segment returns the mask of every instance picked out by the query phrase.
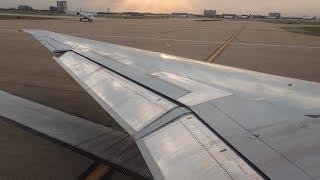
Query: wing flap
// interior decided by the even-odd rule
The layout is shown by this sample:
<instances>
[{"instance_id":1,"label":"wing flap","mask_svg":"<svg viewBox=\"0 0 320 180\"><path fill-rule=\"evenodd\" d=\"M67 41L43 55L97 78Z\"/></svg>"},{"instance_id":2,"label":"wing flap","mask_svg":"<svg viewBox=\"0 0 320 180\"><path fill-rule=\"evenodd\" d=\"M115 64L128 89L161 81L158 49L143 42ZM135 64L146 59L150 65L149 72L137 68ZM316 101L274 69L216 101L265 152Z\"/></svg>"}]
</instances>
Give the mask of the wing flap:
<instances>
[{"instance_id":1,"label":"wing flap","mask_svg":"<svg viewBox=\"0 0 320 180\"><path fill-rule=\"evenodd\" d=\"M149 166L152 173L156 179L210 179L262 179L260 175L258 174L251 168L224 143L206 127L193 115L187 115L168 125L163 128L148 135L139 140L138 141L138 145Z\"/></svg>"}]
</instances>

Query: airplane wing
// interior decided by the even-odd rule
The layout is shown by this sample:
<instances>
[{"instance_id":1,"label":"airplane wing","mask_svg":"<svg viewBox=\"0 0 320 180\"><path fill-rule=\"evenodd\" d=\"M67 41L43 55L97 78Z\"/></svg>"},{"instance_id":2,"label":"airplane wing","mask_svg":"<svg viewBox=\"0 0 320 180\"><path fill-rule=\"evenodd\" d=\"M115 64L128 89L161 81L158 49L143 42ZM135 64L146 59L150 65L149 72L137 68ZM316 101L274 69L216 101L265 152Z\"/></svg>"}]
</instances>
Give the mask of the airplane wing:
<instances>
[{"instance_id":1,"label":"airplane wing","mask_svg":"<svg viewBox=\"0 0 320 180\"><path fill-rule=\"evenodd\" d=\"M55 54L54 59L128 132L137 145L154 179L161 179L300 179L320 179L320 174L320 84L306 81L265 74L202 62L184 58L95 41L41 30L23 30L32 35ZM94 138L87 143L98 142ZM88 148L84 150L94 154Z\"/></svg>"}]
</instances>

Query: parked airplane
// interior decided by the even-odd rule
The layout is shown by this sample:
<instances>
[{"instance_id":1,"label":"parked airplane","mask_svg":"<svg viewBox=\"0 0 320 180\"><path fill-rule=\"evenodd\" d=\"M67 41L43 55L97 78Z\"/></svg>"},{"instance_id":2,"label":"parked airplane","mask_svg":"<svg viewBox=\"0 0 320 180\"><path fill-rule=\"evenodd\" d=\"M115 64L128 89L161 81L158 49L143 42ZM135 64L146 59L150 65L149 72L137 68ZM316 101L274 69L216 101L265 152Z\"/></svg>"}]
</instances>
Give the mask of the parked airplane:
<instances>
[{"instance_id":1,"label":"parked airplane","mask_svg":"<svg viewBox=\"0 0 320 180\"><path fill-rule=\"evenodd\" d=\"M303 16L302 19L307 20L315 20L317 17L316 16L312 17L307 16Z\"/></svg>"},{"instance_id":2,"label":"parked airplane","mask_svg":"<svg viewBox=\"0 0 320 180\"><path fill-rule=\"evenodd\" d=\"M225 18L223 19L233 19L234 17L235 16L227 15L223 17Z\"/></svg>"},{"instance_id":3,"label":"parked airplane","mask_svg":"<svg viewBox=\"0 0 320 180\"><path fill-rule=\"evenodd\" d=\"M274 16L271 16L267 17L267 19L279 19L281 17Z\"/></svg>"},{"instance_id":4,"label":"parked airplane","mask_svg":"<svg viewBox=\"0 0 320 180\"><path fill-rule=\"evenodd\" d=\"M240 15L239 18L242 19L247 19L251 18L251 16L252 14L248 15Z\"/></svg>"},{"instance_id":5,"label":"parked airplane","mask_svg":"<svg viewBox=\"0 0 320 180\"><path fill-rule=\"evenodd\" d=\"M261 73L198 61L175 56L132 48L40 30L23 30L32 35L53 52L60 53L53 58L80 84L123 129L119 131L78 118L65 119L60 116L48 117L46 111L40 111L36 108L22 109L28 118L17 119L17 113L12 110L4 114L14 121L90 155L102 159L115 167L122 167L129 171L140 175L151 174L155 180L185 180L239 179L306 180L320 178L320 125L320 83L311 82ZM27 112L41 112L43 119L32 118Z\"/></svg>"}]
</instances>

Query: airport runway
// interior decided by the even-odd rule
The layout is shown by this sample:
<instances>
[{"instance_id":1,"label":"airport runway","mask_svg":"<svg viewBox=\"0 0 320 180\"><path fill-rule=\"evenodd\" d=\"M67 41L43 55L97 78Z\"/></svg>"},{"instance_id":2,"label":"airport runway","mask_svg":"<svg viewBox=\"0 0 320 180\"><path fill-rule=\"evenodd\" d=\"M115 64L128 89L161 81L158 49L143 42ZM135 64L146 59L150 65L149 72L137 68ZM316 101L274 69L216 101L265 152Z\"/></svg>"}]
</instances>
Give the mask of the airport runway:
<instances>
[{"instance_id":1,"label":"airport runway","mask_svg":"<svg viewBox=\"0 0 320 180\"><path fill-rule=\"evenodd\" d=\"M202 22L191 20L164 20L122 19L100 19L93 23L80 23L77 19L59 20L52 20L48 21L42 20L3 20L0 25L0 29L11 30L22 28L28 28L43 29L113 43L133 47L201 60L205 60L226 41L235 33L239 31L247 22L239 21L228 21ZM294 27L300 25L292 25L276 24L261 22L249 22L246 27L230 44L219 57L215 59L215 63L243 68L267 73L320 82L320 72L316 70L320 53L320 37L303 34L293 33L282 29L285 27Z\"/></svg>"},{"instance_id":2,"label":"airport runway","mask_svg":"<svg viewBox=\"0 0 320 180\"><path fill-rule=\"evenodd\" d=\"M48 50L31 37L15 30L24 28L29 29L42 29L138 48L206 61L210 55L225 44L220 53L211 60L215 63L248 69L267 73L320 82L320 73L319 68L320 58L320 37L288 32L281 28L285 26L298 26L292 25L271 24L262 22L223 21L215 22L199 22L191 20L147 20L99 19L93 23L82 23L75 19L65 20L0 20L0 47L1 51L0 66L0 90L19 96L24 98L106 126L121 129L83 89L65 72L53 61ZM51 177L55 179L76 179L92 165L94 161L16 127L0 117L1 136L0 141L2 161L0 165L0 173L9 179L16 177L16 172L21 170L21 174L27 177L37 177L41 179L47 179ZM116 171L114 177L128 177L121 173ZM228 39L241 30L245 24L245 28L227 43Z\"/></svg>"}]
</instances>

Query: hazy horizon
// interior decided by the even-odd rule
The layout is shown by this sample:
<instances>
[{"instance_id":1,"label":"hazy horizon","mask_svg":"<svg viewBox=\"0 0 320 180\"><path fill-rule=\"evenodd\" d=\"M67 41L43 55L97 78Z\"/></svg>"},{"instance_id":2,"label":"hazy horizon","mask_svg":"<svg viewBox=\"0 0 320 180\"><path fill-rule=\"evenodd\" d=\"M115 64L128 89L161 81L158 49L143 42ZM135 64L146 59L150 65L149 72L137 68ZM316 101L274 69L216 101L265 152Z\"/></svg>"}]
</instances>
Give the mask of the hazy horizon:
<instances>
[{"instance_id":1,"label":"hazy horizon","mask_svg":"<svg viewBox=\"0 0 320 180\"><path fill-rule=\"evenodd\" d=\"M230 0L221 1L213 0L181 0L177 1L167 0L89 0L85 1L81 0L68 0L68 10L73 11L81 9L84 11L107 11L107 7L112 11L122 12L125 11L131 11L148 12L161 13L184 12L202 14L204 9L216 9L218 14L225 13L250 14L250 13L257 14L266 14L269 12L279 12L286 16L301 16L305 15L312 16L320 16L319 6L320 8L320 0L307 0L303 1L299 0ZM19 5L29 5L36 9L48 9L49 6L56 5L56 0L1 0L0 7L5 8L16 7Z\"/></svg>"}]
</instances>

